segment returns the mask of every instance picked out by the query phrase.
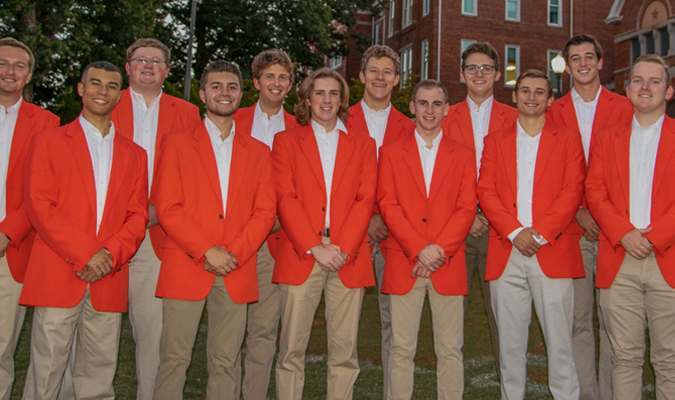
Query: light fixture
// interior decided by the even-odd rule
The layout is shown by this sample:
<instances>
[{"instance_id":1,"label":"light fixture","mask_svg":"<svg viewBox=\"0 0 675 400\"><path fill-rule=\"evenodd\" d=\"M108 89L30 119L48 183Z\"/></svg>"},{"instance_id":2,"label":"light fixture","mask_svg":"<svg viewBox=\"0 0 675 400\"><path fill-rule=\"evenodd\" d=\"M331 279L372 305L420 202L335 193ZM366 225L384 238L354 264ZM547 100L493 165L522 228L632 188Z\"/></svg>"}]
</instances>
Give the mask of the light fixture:
<instances>
[{"instance_id":1,"label":"light fixture","mask_svg":"<svg viewBox=\"0 0 675 400\"><path fill-rule=\"evenodd\" d=\"M562 56L559 54L551 60L551 68L556 75L557 79L557 91L560 98L563 92L562 89L562 74L565 69L566 63Z\"/></svg>"}]
</instances>

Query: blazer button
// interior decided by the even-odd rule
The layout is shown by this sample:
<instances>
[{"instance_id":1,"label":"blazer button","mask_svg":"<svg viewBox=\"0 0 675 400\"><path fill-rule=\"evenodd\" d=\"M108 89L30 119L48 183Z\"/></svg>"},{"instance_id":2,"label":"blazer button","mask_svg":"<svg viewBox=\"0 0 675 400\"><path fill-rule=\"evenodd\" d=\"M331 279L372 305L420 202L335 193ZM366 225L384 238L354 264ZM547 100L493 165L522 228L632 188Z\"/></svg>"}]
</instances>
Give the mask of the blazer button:
<instances>
[{"instance_id":1,"label":"blazer button","mask_svg":"<svg viewBox=\"0 0 675 400\"><path fill-rule=\"evenodd\" d=\"M405 252L403 252L404 256L408 257L408 254Z\"/></svg>"},{"instance_id":2,"label":"blazer button","mask_svg":"<svg viewBox=\"0 0 675 400\"><path fill-rule=\"evenodd\" d=\"M318 231L318 235L321 237L323 234L324 233L320 231L319 233Z\"/></svg>"},{"instance_id":3,"label":"blazer button","mask_svg":"<svg viewBox=\"0 0 675 400\"><path fill-rule=\"evenodd\" d=\"M427 222L427 219L425 218L422 219L423 222Z\"/></svg>"},{"instance_id":4,"label":"blazer button","mask_svg":"<svg viewBox=\"0 0 675 400\"><path fill-rule=\"evenodd\" d=\"M322 211L325 212L326 211L325 207L322 207Z\"/></svg>"},{"instance_id":5,"label":"blazer button","mask_svg":"<svg viewBox=\"0 0 675 400\"><path fill-rule=\"evenodd\" d=\"M515 202L514 204L513 202L513 207L516 208L517 207Z\"/></svg>"},{"instance_id":6,"label":"blazer button","mask_svg":"<svg viewBox=\"0 0 675 400\"><path fill-rule=\"evenodd\" d=\"M223 214L219 214L219 218L221 219L225 219L224 218Z\"/></svg>"}]
</instances>

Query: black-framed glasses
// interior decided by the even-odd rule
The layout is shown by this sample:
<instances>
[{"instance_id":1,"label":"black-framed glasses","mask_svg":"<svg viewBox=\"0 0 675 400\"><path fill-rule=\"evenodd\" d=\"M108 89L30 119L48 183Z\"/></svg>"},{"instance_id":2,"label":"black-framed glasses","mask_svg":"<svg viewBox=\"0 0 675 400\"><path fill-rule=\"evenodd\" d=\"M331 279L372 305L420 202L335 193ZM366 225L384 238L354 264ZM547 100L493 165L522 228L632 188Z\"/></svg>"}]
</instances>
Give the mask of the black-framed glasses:
<instances>
[{"instance_id":1,"label":"black-framed glasses","mask_svg":"<svg viewBox=\"0 0 675 400\"><path fill-rule=\"evenodd\" d=\"M165 60L155 59L156 58L151 59L142 57L143 58L135 58L131 59L132 63L134 61L142 63L144 65L156 66L158 65L165 64Z\"/></svg>"},{"instance_id":2,"label":"black-framed glasses","mask_svg":"<svg viewBox=\"0 0 675 400\"><path fill-rule=\"evenodd\" d=\"M464 73L469 75L473 75L477 74L479 70L484 74L482 75L491 75L495 70L494 66L490 65L484 65L480 66L474 65L468 65L464 67Z\"/></svg>"}]
</instances>

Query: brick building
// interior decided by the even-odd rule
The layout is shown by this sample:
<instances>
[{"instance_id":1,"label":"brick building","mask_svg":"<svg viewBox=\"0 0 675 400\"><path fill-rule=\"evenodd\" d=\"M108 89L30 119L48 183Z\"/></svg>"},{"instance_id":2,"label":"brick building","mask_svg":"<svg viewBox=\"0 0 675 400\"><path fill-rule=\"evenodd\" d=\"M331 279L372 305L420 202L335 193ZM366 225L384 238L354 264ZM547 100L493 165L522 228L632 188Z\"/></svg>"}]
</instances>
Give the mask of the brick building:
<instances>
[{"instance_id":1,"label":"brick building","mask_svg":"<svg viewBox=\"0 0 675 400\"><path fill-rule=\"evenodd\" d=\"M624 1L598 0L388 0L388 6L377 16L363 12L358 15L356 29L364 33L370 32L374 44L386 44L398 52L402 61L401 75L403 84L412 77L418 79L440 79L446 86L449 92L451 105L461 101L466 97L466 90L459 76L461 52L471 43L477 41L488 41L496 48L500 55L502 77L495 90L496 100L509 103L514 83L520 72L532 68L548 71L556 87L555 75L550 69L550 60L562 51L563 46L571 35L581 33L593 34L599 39L605 51L604 67L601 76L602 83L610 88L614 87L614 33L605 21L615 5ZM350 56L340 60L339 66L332 60L327 60L349 79L358 75L361 54L350 45ZM566 92L569 88L569 80L565 74L562 86Z\"/></svg>"}]
</instances>

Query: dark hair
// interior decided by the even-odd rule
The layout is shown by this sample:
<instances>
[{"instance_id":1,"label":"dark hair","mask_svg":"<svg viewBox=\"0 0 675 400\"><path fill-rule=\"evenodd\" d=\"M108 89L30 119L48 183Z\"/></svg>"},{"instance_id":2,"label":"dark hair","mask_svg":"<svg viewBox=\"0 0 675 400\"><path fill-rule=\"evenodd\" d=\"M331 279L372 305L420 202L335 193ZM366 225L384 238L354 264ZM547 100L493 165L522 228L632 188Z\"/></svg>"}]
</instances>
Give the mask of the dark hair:
<instances>
[{"instance_id":1,"label":"dark hair","mask_svg":"<svg viewBox=\"0 0 675 400\"><path fill-rule=\"evenodd\" d=\"M499 58L498 54L496 50L490 43L486 42L478 42L470 45L465 49L461 56L462 61L460 66L463 72L465 66L466 60L469 56L473 54L478 53L484 54L490 57L493 61L494 68L496 72L500 71L500 67Z\"/></svg>"},{"instance_id":2,"label":"dark hair","mask_svg":"<svg viewBox=\"0 0 675 400\"><path fill-rule=\"evenodd\" d=\"M415 102L416 96L419 89L433 89L437 88L442 90L445 98L446 104L448 100L448 95L447 91L445 87L440 81L434 80L428 79L430 80L425 80L418 83L413 89L412 94L411 101Z\"/></svg>"},{"instance_id":3,"label":"dark hair","mask_svg":"<svg viewBox=\"0 0 675 400\"><path fill-rule=\"evenodd\" d=\"M83 84L86 83L86 79L89 69L93 68L110 72L117 72L120 76L120 81L122 76L121 72L119 68L113 64L107 61L96 61L87 65L84 69L81 76L81 81Z\"/></svg>"},{"instance_id":4,"label":"dark hair","mask_svg":"<svg viewBox=\"0 0 675 400\"><path fill-rule=\"evenodd\" d=\"M230 62L222 60L217 60L208 64L205 68L200 80L200 90L204 90L208 81L208 75L211 73L228 72L236 75L238 79L239 83L240 89L243 90L242 76L240 69L234 64Z\"/></svg>"},{"instance_id":5,"label":"dark hair","mask_svg":"<svg viewBox=\"0 0 675 400\"><path fill-rule=\"evenodd\" d=\"M254 78L259 80L262 75L264 69L277 64L282 66L288 72L291 84L294 82L293 64L288 54L278 49L269 49L271 50L266 50L258 54L255 58L251 66L253 79Z\"/></svg>"},{"instance_id":6,"label":"dark hair","mask_svg":"<svg viewBox=\"0 0 675 400\"><path fill-rule=\"evenodd\" d=\"M524 78L528 78L545 79L547 84L548 93L548 97L553 96L553 92L552 85L551 81L548 75L541 71L536 69L528 69L519 76L516 82L514 91L518 91L522 81Z\"/></svg>"},{"instance_id":7,"label":"dark hair","mask_svg":"<svg viewBox=\"0 0 675 400\"><path fill-rule=\"evenodd\" d=\"M580 45L584 43L591 43L594 45L597 58L599 60L603 59L604 54L601 46L597 39L593 36L588 34L580 34L572 37L567 41L563 50L563 57L566 63L569 64L569 50L571 46L576 46Z\"/></svg>"},{"instance_id":8,"label":"dark hair","mask_svg":"<svg viewBox=\"0 0 675 400\"><path fill-rule=\"evenodd\" d=\"M343 77L335 71L324 67L313 72L301 82L298 92L298 102L294 108L295 117L298 124L303 126L309 124L311 119L311 108L306 104L314 88L314 84L317 79L328 78L336 80L340 85L341 89L340 93L341 103L337 116L345 124L349 116L349 88Z\"/></svg>"}]
</instances>

